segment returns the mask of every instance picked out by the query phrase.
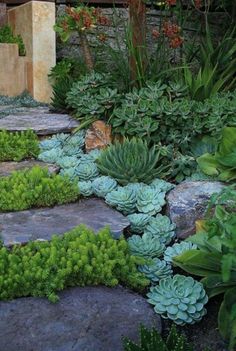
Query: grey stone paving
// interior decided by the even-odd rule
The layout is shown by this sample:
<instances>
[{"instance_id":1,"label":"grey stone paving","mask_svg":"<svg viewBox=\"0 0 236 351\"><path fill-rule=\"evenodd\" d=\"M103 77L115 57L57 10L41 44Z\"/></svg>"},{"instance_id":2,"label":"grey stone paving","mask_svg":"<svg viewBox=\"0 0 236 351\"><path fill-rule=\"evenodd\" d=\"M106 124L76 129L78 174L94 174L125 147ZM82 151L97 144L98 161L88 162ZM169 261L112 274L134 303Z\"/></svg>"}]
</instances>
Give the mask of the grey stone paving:
<instances>
[{"instance_id":1,"label":"grey stone paving","mask_svg":"<svg viewBox=\"0 0 236 351\"><path fill-rule=\"evenodd\" d=\"M50 113L49 108L47 107L39 107L35 108L28 108L26 112L22 112L15 114L16 115L11 114L0 119L0 130L3 129L13 132L14 131L23 131L28 129L32 129L34 131L39 135L50 135L56 133L66 132L70 132L79 125L78 121L77 121L70 116L66 114L62 114Z\"/></svg>"},{"instance_id":2,"label":"grey stone paving","mask_svg":"<svg viewBox=\"0 0 236 351\"><path fill-rule=\"evenodd\" d=\"M83 199L75 203L66 205L56 206L53 208L42 208L16 212L0 213L0 234L5 246L10 246L16 243L25 243L31 240L35 240L39 239L44 240L49 240L53 234L62 234L80 224L84 224L97 231L107 225L109 225L115 238L118 238L122 233L125 228L129 226L129 220L120 213L106 205L104 201L96 198L92 198L88 199Z\"/></svg>"},{"instance_id":3,"label":"grey stone paving","mask_svg":"<svg viewBox=\"0 0 236 351\"><path fill-rule=\"evenodd\" d=\"M170 216L171 220L176 224L177 228L176 232L178 237L182 238L186 238L190 235L195 233L195 221L203 218L207 205L208 201L213 193L217 193L221 191L225 184L219 182L201 181L187 181L178 185L172 190L171 190L167 196L167 215Z\"/></svg>"},{"instance_id":4,"label":"grey stone paving","mask_svg":"<svg viewBox=\"0 0 236 351\"><path fill-rule=\"evenodd\" d=\"M32 160L25 160L27 161L16 162L12 161L8 162L0 162L0 177L7 176L11 174L12 172L21 170L25 169L29 169L35 166L45 167L48 169L49 173L56 173L59 171L59 167L58 167L54 164L48 164L40 161Z\"/></svg>"},{"instance_id":5,"label":"grey stone paving","mask_svg":"<svg viewBox=\"0 0 236 351\"><path fill-rule=\"evenodd\" d=\"M138 339L138 331L140 323L148 327L154 326L161 331L161 321L159 316L155 313L153 309L142 296L120 287L113 288L101 287L97 287L71 288L60 293L60 301L55 304L50 303L46 298L21 298L8 302L0 302L0 351L123 351L122 342L122 337L127 336L137 341Z\"/></svg>"}]
</instances>

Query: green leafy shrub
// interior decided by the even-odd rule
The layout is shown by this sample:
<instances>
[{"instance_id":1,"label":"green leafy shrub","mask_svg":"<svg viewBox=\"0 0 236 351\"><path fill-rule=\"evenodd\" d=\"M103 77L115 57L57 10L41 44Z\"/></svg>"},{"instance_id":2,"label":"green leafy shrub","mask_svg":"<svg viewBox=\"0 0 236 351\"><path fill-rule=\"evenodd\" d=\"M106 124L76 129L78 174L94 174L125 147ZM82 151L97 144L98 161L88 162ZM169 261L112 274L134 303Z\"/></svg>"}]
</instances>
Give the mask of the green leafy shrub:
<instances>
[{"instance_id":1,"label":"green leafy shrub","mask_svg":"<svg viewBox=\"0 0 236 351\"><path fill-rule=\"evenodd\" d=\"M59 175L50 175L47 169L36 166L29 170L19 171L14 172L11 176L0 178L0 211L13 211L24 210L33 207L52 206L56 204L61 204L75 201L78 197L79 191L76 183L70 182L68 178L64 178Z\"/></svg>"},{"instance_id":2,"label":"green leafy shrub","mask_svg":"<svg viewBox=\"0 0 236 351\"><path fill-rule=\"evenodd\" d=\"M88 121L98 119L102 119L106 118L120 98L118 93L116 89L112 89L110 84L106 75L101 74L93 72L83 77L78 81L74 83L71 89L67 95L67 99L66 100L68 107L72 109L76 118L81 119Z\"/></svg>"},{"instance_id":3,"label":"green leafy shrub","mask_svg":"<svg viewBox=\"0 0 236 351\"><path fill-rule=\"evenodd\" d=\"M186 338L182 335L177 333L176 327L173 324L166 341L163 340L158 331L154 328L150 330L146 329L145 327L141 325L140 330L140 345L138 345L127 338L124 339L124 351L194 351L190 344L188 344Z\"/></svg>"},{"instance_id":4,"label":"green leafy shrub","mask_svg":"<svg viewBox=\"0 0 236 351\"><path fill-rule=\"evenodd\" d=\"M80 226L61 236L54 236L50 242L33 242L29 243L24 246L15 245L11 251L4 247L0 248L0 300L7 300L24 296L47 296L50 301L54 302L58 301L57 292L67 287L72 286L98 285L103 284L109 286L114 286L121 283L136 289L141 289L147 285L148 281L143 274L139 273L136 266L140 260L130 255L127 243L124 238L117 240L113 239L108 228L103 229L95 235L93 231L84 226Z\"/></svg>"},{"instance_id":5,"label":"green leafy shrub","mask_svg":"<svg viewBox=\"0 0 236 351\"><path fill-rule=\"evenodd\" d=\"M0 133L0 161L20 161L26 158L37 157L39 153L39 146L38 139L35 133L31 130L19 132L12 133L2 130Z\"/></svg>"},{"instance_id":6,"label":"green leafy shrub","mask_svg":"<svg viewBox=\"0 0 236 351\"><path fill-rule=\"evenodd\" d=\"M167 94L166 88L154 85L149 86L125 95L121 102L121 106L115 108L110 119L110 123L114 131L125 136L134 136L142 138L155 143L161 142L166 145L172 145L183 152L189 151L189 146L194 138L199 135L208 134L218 138L220 137L222 128L226 125L233 126L236 124L236 98L235 93L222 93L214 96L202 102L194 101L184 97L178 97ZM175 150L169 150L172 155L172 159L175 158Z\"/></svg>"},{"instance_id":7,"label":"green leafy shrub","mask_svg":"<svg viewBox=\"0 0 236 351\"><path fill-rule=\"evenodd\" d=\"M159 177L165 173L166 167L161 166L161 157L160 152L156 151L156 147L149 148L146 142L141 139L132 138L131 140L126 139L123 143L116 142L115 144L110 146L102 152L97 161L98 168L102 174L111 176L123 185L134 182L143 182L148 184L155 178Z\"/></svg>"},{"instance_id":8,"label":"green leafy shrub","mask_svg":"<svg viewBox=\"0 0 236 351\"><path fill-rule=\"evenodd\" d=\"M212 176L218 176L219 180L226 181L236 180L236 127L225 127L222 131L222 138L215 153L211 154L207 153L201 156L197 160L198 164L201 170L206 174Z\"/></svg>"},{"instance_id":9,"label":"green leafy shrub","mask_svg":"<svg viewBox=\"0 0 236 351\"><path fill-rule=\"evenodd\" d=\"M149 303L153 304L155 312L159 314L164 318L168 318L172 320L178 325L193 324L201 320L207 311L203 306L208 302L208 298L202 284L192 278L177 274L173 278L171 277L164 278L160 280L158 285L150 288L150 292L147 294Z\"/></svg>"},{"instance_id":10,"label":"green leafy shrub","mask_svg":"<svg viewBox=\"0 0 236 351\"><path fill-rule=\"evenodd\" d=\"M0 43L13 43L18 44L19 50L19 55L21 56L25 56L26 52L25 51L25 47L21 36L19 35L15 36L10 26L6 25L0 28Z\"/></svg>"}]
</instances>

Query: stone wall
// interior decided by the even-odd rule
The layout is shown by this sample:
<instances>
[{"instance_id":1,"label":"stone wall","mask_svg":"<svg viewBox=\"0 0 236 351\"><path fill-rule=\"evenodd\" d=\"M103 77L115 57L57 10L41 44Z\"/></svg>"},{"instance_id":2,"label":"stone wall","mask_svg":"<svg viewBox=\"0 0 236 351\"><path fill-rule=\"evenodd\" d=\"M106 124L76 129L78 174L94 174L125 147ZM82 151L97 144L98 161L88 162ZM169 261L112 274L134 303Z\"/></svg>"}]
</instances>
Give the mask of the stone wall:
<instances>
[{"instance_id":1,"label":"stone wall","mask_svg":"<svg viewBox=\"0 0 236 351\"><path fill-rule=\"evenodd\" d=\"M124 7L119 7L117 8L103 8L102 10L103 14L109 18L111 22L111 25L107 27L97 27L98 30L92 34L89 35L89 40L92 46L97 46L98 41L97 36L97 32L105 34L110 45L115 46L117 38L118 38L120 46L124 48L124 28L127 23L128 19L128 9ZM66 57L77 57L80 55L80 51L78 43L78 37L75 35L73 35L70 41L66 45L61 43L59 39L57 41L57 58ZM156 28L157 29L160 23L161 17L161 12L154 9L147 9L147 43L150 50L153 49L153 41L151 37L152 30ZM209 17L213 28L215 32L219 34L221 29L222 29L222 25L225 21L225 13L212 13ZM195 30L197 21L201 20L197 14L193 19L184 26L185 38L192 38L193 32ZM57 5L57 16L63 13L65 9L65 5ZM170 17L170 14L166 13L167 18Z\"/></svg>"}]
</instances>

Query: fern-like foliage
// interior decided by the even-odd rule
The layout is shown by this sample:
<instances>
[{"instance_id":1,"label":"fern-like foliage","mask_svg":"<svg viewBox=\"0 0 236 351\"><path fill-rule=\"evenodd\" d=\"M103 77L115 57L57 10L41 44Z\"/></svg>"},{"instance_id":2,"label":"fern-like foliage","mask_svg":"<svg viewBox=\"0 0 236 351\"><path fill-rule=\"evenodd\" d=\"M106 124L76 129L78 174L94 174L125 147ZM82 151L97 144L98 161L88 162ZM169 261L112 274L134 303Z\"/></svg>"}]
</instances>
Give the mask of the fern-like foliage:
<instances>
[{"instance_id":1,"label":"fern-like foliage","mask_svg":"<svg viewBox=\"0 0 236 351\"><path fill-rule=\"evenodd\" d=\"M72 183L68 178L53 174L49 174L47 169L36 166L36 167L22 171L17 171L8 177L0 178L0 211L16 211L28 209L32 207L52 206L56 204L62 204L75 201L78 197L79 193L77 183Z\"/></svg>"},{"instance_id":2,"label":"fern-like foliage","mask_svg":"<svg viewBox=\"0 0 236 351\"><path fill-rule=\"evenodd\" d=\"M103 151L97 162L98 168L102 174L110 176L118 181L122 185L127 185L128 183L141 182L148 184L155 178L163 176L167 170L166 166L160 165L161 157L160 152L157 151L155 147L149 148L145 140L133 138L130 140L127 139L122 143L117 142Z\"/></svg>"},{"instance_id":3,"label":"fern-like foliage","mask_svg":"<svg viewBox=\"0 0 236 351\"><path fill-rule=\"evenodd\" d=\"M11 133L4 130L0 131L0 161L20 161L26 158L38 157L39 152L39 144L37 136L32 130Z\"/></svg>"},{"instance_id":4,"label":"fern-like foliage","mask_svg":"<svg viewBox=\"0 0 236 351\"><path fill-rule=\"evenodd\" d=\"M177 332L176 327L172 324L171 330L165 342L159 332L154 328L149 330L145 326L141 325L140 330L140 341L139 345L133 342L127 338L124 339L124 351L194 351L191 345L187 341L185 337Z\"/></svg>"}]
</instances>

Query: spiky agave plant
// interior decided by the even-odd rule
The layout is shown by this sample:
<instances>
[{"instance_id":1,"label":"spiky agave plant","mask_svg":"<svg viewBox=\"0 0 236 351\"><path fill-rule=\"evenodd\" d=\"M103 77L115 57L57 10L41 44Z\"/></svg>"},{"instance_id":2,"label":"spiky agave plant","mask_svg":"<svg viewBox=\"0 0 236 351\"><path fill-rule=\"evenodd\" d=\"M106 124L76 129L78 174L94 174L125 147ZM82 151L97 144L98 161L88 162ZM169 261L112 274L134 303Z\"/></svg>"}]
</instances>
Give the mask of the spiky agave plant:
<instances>
[{"instance_id":1,"label":"spiky agave plant","mask_svg":"<svg viewBox=\"0 0 236 351\"><path fill-rule=\"evenodd\" d=\"M127 185L128 183L141 182L148 184L155 178L162 177L167 174L168 167L160 164L162 158L159 151L157 151L156 147L149 148L147 142L137 138L132 138L131 140L125 139L123 143L116 142L101 153L101 155L96 161L100 172L115 179L122 185Z\"/></svg>"}]
</instances>

